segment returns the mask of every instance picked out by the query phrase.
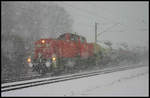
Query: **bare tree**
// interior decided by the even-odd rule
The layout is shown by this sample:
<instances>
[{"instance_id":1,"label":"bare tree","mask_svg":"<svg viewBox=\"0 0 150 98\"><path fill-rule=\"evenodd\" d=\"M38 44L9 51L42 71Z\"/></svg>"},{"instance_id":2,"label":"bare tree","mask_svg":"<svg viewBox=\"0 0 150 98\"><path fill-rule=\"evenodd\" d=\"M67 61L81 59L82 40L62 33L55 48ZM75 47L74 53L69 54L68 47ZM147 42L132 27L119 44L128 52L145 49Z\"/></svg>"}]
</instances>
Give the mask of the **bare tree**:
<instances>
[{"instance_id":1,"label":"bare tree","mask_svg":"<svg viewBox=\"0 0 150 98\"><path fill-rule=\"evenodd\" d=\"M2 65L5 65L5 67L2 67L4 71L7 67L7 72L17 72L15 68L19 68L21 69L20 70L24 68L23 65L21 68L21 64L25 64L25 57L27 57L29 52L33 49L35 41L40 39L41 38L46 38L51 37L55 38L56 36L56 32L61 32L63 33L68 32L72 32L72 24L73 22L70 16L66 11L64 8L60 7L54 3L50 2L10 2L4 2L4 1L1 3L2 7L2 37L2 58L0 58L4 61ZM16 67L11 67L11 64L15 66ZM7 73L6 74L9 76Z\"/></svg>"}]
</instances>

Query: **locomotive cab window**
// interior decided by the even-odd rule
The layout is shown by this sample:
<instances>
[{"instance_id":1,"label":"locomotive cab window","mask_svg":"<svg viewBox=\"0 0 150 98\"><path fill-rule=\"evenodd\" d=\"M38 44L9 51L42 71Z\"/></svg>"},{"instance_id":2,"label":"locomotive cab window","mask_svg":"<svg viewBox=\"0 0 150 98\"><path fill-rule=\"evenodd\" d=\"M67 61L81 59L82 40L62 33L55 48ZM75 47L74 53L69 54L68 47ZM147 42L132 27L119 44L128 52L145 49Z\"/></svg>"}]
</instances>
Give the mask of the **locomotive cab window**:
<instances>
[{"instance_id":1,"label":"locomotive cab window","mask_svg":"<svg viewBox=\"0 0 150 98\"><path fill-rule=\"evenodd\" d=\"M57 39L62 40L66 40L65 34L62 35L57 38Z\"/></svg>"},{"instance_id":2,"label":"locomotive cab window","mask_svg":"<svg viewBox=\"0 0 150 98\"><path fill-rule=\"evenodd\" d=\"M78 39L78 36L74 34L71 34L71 36L70 40L72 41L76 41L77 43Z\"/></svg>"},{"instance_id":3,"label":"locomotive cab window","mask_svg":"<svg viewBox=\"0 0 150 98\"><path fill-rule=\"evenodd\" d=\"M86 41L87 40L83 37L80 37L80 39L81 43L85 43Z\"/></svg>"}]
</instances>

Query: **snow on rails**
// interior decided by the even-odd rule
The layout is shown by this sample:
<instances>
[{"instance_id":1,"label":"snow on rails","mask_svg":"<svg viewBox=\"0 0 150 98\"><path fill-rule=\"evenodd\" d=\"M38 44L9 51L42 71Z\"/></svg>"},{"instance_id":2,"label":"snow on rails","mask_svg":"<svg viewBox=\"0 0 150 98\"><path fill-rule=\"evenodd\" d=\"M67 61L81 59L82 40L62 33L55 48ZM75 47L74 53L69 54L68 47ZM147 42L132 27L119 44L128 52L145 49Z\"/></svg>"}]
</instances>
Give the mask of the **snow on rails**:
<instances>
[{"instance_id":1,"label":"snow on rails","mask_svg":"<svg viewBox=\"0 0 150 98\"><path fill-rule=\"evenodd\" d=\"M6 83L2 84L1 91L1 92L5 92L14 90L26 88L31 87L42 85L47 84L59 82L64 81L75 79L80 78L92 76L103 74L114 72L119 71L130 69L139 67L148 66L146 65L138 64L140 65L128 66L121 66L121 65L116 67L108 68L103 69L99 70L92 71L79 73L68 75L53 77L44 78L40 79L36 79L23 81L18 82Z\"/></svg>"}]
</instances>

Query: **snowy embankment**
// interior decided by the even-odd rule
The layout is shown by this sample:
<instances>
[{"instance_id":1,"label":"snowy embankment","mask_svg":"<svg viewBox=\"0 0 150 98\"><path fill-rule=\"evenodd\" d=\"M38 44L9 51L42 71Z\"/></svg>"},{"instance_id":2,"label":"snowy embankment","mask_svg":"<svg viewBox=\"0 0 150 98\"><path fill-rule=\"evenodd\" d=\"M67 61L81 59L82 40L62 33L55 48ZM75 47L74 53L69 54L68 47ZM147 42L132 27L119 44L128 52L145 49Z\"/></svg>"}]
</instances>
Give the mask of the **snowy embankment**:
<instances>
[{"instance_id":1,"label":"snowy embankment","mask_svg":"<svg viewBox=\"0 0 150 98\"><path fill-rule=\"evenodd\" d=\"M149 70L148 66L144 66L146 67L141 67L133 69L125 70L126 71L121 71L105 74L88 77L72 80L61 82L45 85L28 88L18 90L14 91L4 92L3 91L2 96L148 96L149 88L149 74Z\"/></svg>"}]
</instances>

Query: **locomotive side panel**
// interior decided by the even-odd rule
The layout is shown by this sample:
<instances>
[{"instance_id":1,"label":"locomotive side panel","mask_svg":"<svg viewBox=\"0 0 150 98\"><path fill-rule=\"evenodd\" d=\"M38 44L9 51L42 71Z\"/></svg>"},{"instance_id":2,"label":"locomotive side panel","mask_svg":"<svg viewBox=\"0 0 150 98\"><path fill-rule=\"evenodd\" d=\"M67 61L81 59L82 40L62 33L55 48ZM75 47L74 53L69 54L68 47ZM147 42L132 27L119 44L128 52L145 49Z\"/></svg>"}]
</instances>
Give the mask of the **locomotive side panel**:
<instances>
[{"instance_id":1,"label":"locomotive side panel","mask_svg":"<svg viewBox=\"0 0 150 98\"><path fill-rule=\"evenodd\" d=\"M79 44L80 46L80 56L83 58L87 58L94 55L94 51L93 53L94 49L94 46L91 44L85 43L81 43Z\"/></svg>"},{"instance_id":2,"label":"locomotive side panel","mask_svg":"<svg viewBox=\"0 0 150 98\"><path fill-rule=\"evenodd\" d=\"M59 55L61 57L68 58L72 58L77 56L79 53L78 43L76 42L70 41L60 40L58 41Z\"/></svg>"}]
</instances>

